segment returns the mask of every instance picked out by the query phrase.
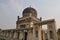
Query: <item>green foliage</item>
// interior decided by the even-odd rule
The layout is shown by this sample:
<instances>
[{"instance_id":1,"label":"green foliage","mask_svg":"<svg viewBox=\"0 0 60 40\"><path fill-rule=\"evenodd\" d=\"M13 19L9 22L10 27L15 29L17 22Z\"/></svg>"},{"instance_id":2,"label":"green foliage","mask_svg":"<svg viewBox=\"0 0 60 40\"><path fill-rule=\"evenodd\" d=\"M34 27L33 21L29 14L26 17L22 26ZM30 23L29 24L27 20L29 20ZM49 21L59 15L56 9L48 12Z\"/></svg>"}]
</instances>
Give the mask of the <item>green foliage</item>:
<instances>
[{"instance_id":1,"label":"green foliage","mask_svg":"<svg viewBox=\"0 0 60 40\"><path fill-rule=\"evenodd\" d=\"M4 40L6 39L0 38L0 40Z\"/></svg>"}]
</instances>

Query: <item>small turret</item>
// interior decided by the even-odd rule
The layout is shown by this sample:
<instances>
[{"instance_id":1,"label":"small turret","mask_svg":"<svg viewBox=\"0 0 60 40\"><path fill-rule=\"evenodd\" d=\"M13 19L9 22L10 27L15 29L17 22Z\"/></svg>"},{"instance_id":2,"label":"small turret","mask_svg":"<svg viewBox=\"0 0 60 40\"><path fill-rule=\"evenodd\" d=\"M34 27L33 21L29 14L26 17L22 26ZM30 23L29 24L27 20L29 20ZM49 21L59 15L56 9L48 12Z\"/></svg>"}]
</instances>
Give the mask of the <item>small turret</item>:
<instances>
[{"instance_id":1,"label":"small turret","mask_svg":"<svg viewBox=\"0 0 60 40\"><path fill-rule=\"evenodd\" d=\"M40 21L42 21L42 17L40 17Z\"/></svg>"},{"instance_id":2,"label":"small turret","mask_svg":"<svg viewBox=\"0 0 60 40\"><path fill-rule=\"evenodd\" d=\"M17 16L17 20L19 20L19 16Z\"/></svg>"}]
</instances>

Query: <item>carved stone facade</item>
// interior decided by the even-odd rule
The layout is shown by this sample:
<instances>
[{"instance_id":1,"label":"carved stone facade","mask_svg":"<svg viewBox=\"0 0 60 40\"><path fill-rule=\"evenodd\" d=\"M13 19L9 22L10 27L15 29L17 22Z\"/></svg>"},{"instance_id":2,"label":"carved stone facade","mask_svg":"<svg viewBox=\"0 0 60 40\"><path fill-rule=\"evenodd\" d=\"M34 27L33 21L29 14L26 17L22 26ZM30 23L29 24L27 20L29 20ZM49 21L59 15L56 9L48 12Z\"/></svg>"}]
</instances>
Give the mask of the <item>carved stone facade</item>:
<instances>
[{"instance_id":1,"label":"carved stone facade","mask_svg":"<svg viewBox=\"0 0 60 40\"><path fill-rule=\"evenodd\" d=\"M33 8L29 7L25 9L24 10L22 14L24 16L20 17L18 16L16 23L16 29L2 30L0 30L0 35L7 39L8 40L8 39L13 40L58 40L57 33L56 34L56 29L55 20L54 19L46 20L42 21L42 20L41 16L39 20L39 18L37 18L37 11ZM43 30L42 27L42 25L47 25L47 30Z\"/></svg>"}]
</instances>

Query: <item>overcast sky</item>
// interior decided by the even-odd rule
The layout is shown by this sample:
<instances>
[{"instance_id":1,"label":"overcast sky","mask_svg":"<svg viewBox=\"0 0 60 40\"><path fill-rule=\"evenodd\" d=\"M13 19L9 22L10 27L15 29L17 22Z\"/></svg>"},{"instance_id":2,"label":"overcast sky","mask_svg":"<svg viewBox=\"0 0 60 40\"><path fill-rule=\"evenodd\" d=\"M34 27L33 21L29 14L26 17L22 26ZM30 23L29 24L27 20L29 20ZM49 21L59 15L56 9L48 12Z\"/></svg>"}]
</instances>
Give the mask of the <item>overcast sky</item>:
<instances>
[{"instance_id":1,"label":"overcast sky","mask_svg":"<svg viewBox=\"0 0 60 40\"><path fill-rule=\"evenodd\" d=\"M31 5L31 7L35 8L37 10L38 18L41 17L42 17L43 20L53 19L53 17L56 21L56 24L57 28L60 28L60 0L0 0L0 28L4 29L8 29L9 27L9 29L17 27L16 26L16 22L18 14L21 18L23 10Z\"/></svg>"}]
</instances>

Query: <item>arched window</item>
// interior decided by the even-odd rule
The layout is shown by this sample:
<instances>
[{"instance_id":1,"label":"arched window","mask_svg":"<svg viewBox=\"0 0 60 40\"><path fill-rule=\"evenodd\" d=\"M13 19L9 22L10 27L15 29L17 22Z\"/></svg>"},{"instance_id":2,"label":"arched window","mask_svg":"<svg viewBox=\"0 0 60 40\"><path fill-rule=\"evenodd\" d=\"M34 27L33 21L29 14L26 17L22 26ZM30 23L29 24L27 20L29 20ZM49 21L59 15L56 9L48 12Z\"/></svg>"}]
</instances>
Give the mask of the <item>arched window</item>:
<instances>
[{"instance_id":1,"label":"arched window","mask_svg":"<svg viewBox=\"0 0 60 40\"><path fill-rule=\"evenodd\" d=\"M20 25L20 28L25 28L27 26L25 25Z\"/></svg>"},{"instance_id":2,"label":"arched window","mask_svg":"<svg viewBox=\"0 0 60 40\"><path fill-rule=\"evenodd\" d=\"M50 38L53 39L53 33L54 32L50 31Z\"/></svg>"},{"instance_id":3,"label":"arched window","mask_svg":"<svg viewBox=\"0 0 60 40\"><path fill-rule=\"evenodd\" d=\"M36 31L36 37L38 37L38 31Z\"/></svg>"}]
</instances>

